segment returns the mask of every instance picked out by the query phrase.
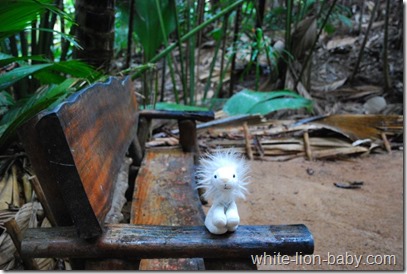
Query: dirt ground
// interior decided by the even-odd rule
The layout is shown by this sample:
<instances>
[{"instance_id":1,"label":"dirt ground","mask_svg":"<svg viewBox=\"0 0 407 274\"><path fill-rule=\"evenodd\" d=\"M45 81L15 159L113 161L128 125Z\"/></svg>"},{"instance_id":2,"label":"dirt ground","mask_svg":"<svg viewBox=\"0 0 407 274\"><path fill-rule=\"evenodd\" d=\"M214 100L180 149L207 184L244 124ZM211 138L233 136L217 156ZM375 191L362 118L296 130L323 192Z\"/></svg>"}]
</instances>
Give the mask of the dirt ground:
<instances>
[{"instance_id":1,"label":"dirt ground","mask_svg":"<svg viewBox=\"0 0 407 274\"><path fill-rule=\"evenodd\" d=\"M315 245L314 257L304 257L302 265L291 262L287 265L278 265L274 264L258 265L258 269L267 270L377 270L404 269L403 244L404 240L403 221L403 152L394 150L391 154L379 154L338 161L309 161L299 158L285 162L252 162L252 182L249 188L251 193L246 201L242 201L238 204L242 223L255 225L304 223L313 234ZM360 189L347 189L335 187L334 183L360 181L364 183ZM361 259L360 263L356 263L355 256ZM377 264L369 265L376 261Z\"/></svg>"}]
</instances>

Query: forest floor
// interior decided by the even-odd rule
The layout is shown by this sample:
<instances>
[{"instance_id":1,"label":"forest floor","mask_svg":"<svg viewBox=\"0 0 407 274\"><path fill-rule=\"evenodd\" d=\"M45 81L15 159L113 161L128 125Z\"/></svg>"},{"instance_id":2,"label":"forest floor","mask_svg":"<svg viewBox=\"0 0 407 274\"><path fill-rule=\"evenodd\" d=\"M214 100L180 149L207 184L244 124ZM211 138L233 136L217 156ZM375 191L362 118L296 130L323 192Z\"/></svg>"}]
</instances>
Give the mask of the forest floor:
<instances>
[{"instance_id":1,"label":"forest floor","mask_svg":"<svg viewBox=\"0 0 407 274\"><path fill-rule=\"evenodd\" d=\"M250 192L247 200L238 203L242 224L260 225L293 224L305 224L313 234L315 245L314 256L292 257L286 266L282 261L269 261L257 267L262 270L377 270L404 269L404 255L403 244L404 240L403 181L403 152L393 150L391 154L376 154L339 161L307 161L303 157L283 162L273 162L251 161L252 182L249 188ZM346 189L336 187L333 183L354 182L364 182L360 189Z\"/></svg>"}]
</instances>

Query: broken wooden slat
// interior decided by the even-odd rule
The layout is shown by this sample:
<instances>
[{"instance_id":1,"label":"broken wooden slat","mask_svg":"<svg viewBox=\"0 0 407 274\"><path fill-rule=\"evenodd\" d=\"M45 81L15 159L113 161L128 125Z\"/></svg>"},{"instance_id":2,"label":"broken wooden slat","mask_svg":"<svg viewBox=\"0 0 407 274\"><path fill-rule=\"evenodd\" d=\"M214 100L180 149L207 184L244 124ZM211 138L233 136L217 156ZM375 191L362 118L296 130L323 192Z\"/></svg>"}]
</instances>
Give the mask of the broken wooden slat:
<instances>
[{"instance_id":1,"label":"broken wooden slat","mask_svg":"<svg viewBox=\"0 0 407 274\"><path fill-rule=\"evenodd\" d=\"M253 255L266 253L271 254L291 255L300 254L313 254L314 244L312 235L305 225L246 226L242 225L235 232L221 235L214 235L208 232L204 226L154 226L119 224L106 225L104 234L94 241L85 240L78 237L74 227L63 227L32 229L27 230L21 246L23 256L30 258L34 257L107 258L130 258L134 259L155 258L203 258L232 259L247 258Z\"/></svg>"}]
</instances>

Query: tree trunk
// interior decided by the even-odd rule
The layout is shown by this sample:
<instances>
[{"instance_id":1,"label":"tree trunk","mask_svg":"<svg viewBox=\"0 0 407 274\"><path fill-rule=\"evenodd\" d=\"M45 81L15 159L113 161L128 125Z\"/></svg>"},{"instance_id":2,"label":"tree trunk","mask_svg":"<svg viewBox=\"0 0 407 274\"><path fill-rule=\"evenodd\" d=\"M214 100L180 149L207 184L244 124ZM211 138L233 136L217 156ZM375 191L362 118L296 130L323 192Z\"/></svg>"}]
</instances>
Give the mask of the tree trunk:
<instances>
[{"instance_id":1,"label":"tree trunk","mask_svg":"<svg viewBox=\"0 0 407 274\"><path fill-rule=\"evenodd\" d=\"M108 72L111 60L113 56L114 38L114 23L115 15L114 10L115 0L77 0L75 5L76 19L78 26L76 33L77 40L82 49L75 49L74 56L75 58L83 60L89 64Z\"/></svg>"}]
</instances>

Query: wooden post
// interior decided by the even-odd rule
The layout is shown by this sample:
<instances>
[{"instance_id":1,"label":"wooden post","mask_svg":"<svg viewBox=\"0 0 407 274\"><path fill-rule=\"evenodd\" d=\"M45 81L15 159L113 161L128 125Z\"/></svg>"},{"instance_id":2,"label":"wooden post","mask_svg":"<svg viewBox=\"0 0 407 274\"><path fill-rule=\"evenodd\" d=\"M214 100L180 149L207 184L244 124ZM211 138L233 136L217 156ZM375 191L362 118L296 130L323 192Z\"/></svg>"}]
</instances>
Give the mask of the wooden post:
<instances>
[{"instance_id":1,"label":"wooden post","mask_svg":"<svg viewBox=\"0 0 407 274\"><path fill-rule=\"evenodd\" d=\"M249 159L249 160L253 160L253 153L251 147L251 138L248 127L247 122L244 122L243 124L243 128L245 140L246 152Z\"/></svg>"},{"instance_id":2,"label":"wooden post","mask_svg":"<svg viewBox=\"0 0 407 274\"><path fill-rule=\"evenodd\" d=\"M145 145L149 138L150 133L151 119L152 118L141 117L140 115L139 121L137 137L138 137L139 144L142 150L142 155L144 156L145 149Z\"/></svg>"},{"instance_id":3,"label":"wooden post","mask_svg":"<svg viewBox=\"0 0 407 274\"><path fill-rule=\"evenodd\" d=\"M309 139L309 135L308 131L305 131L303 135L304 143L304 149L308 160L312 161L313 159L311 148L310 140Z\"/></svg>"},{"instance_id":4,"label":"wooden post","mask_svg":"<svg viewBox=\"0 0 407 274\"><path fill-rule=\"evenodd\" d=\"M381 137L383 141L386 151L390 154L391 154L391 146L389 142L385 133L383 131L381 134Z\"/></svg>"},{"instance_id":5,"label":"wooden post","mask_svg":"<svg viewBox=\"0 0 407 274\"><path fill-rule=\"evenodd\" d=\"M179 129L180 133L180 137L179 138L182 149L185 152L192 152L197 153L198 151L197 137L196 128L196 124L195 120L185 119L180 119L182 120L178 120Z\"/></svg>"}]
</instances>

